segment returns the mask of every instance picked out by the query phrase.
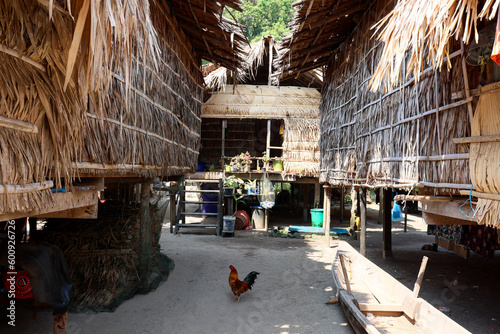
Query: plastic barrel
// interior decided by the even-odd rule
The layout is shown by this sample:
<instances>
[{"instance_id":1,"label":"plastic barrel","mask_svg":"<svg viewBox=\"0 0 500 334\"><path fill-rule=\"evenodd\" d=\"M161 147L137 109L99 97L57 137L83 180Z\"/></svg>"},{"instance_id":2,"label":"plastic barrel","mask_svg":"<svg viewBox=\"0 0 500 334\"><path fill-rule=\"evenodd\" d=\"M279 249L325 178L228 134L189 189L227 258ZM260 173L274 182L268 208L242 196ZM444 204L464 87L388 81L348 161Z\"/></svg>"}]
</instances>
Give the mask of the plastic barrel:
<instances>
[{"instance_id":1,"label":"plastic barrel","mask_svg":"<svg viewBox=\"0 0 500 334\"><path fill-rule=\"evenodd\" d=\"M315 227L323 227L323 209L311 209L310 212L311 212L311 216L312 226Z\"/></svg>"},{"instance_id":2,"label":"plastic barrel","mask_svg":"<svg viewBox=\"0 0 500 334\"><path fill-rule=\"evenodd\" d=\"M264 229L265 227L265 221L264 217L265 213L263 208L260 206L252 206L251 209L252 214L251 221L253 228L258 229Z\"/></svg>"}]
</instances>

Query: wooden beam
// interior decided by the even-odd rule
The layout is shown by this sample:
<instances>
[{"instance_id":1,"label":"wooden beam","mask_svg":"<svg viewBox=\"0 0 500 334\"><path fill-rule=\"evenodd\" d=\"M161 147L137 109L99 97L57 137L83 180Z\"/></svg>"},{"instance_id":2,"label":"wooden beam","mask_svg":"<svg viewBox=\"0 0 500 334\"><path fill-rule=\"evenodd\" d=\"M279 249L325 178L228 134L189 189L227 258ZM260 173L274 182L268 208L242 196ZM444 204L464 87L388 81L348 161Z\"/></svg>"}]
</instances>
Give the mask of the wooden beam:
<instances>
[{"instance_id":1,"label":"wooden beam","mask_svg":"<svg viewBox=\"0 0 500 334\"><path fill-rule=\"evenodd\" d=\"M67 210L55 212L34 216L36 218L57 218L80 219L97 219L98 215L98 204L96 204L78 208Z\"/></svg>"},{"instance_id":2,"label":"wooden beam","mask_svg":"<svg viewBox=\"0 0 500 334\"><path fill-rule=\"evenodd\" d=\"M469 196L470 193L473 197L492 200L499 201L500 201L500 194L484 193L475 191L463 190L459 190L460 194L463 195Z\"/></svg>"},{"instance_id":3,"label":"wooden beam","mask_svg":"<svg viewBox=\"0 0 500 334\"><path fill-rule=\"evenodd\" d=\"M140 230L139 253L139 272L141 280L140 283L141 290L145 292L149 290L149 279L152 267L152 230L150 210L150 189L151 181L147 180L141 184L141 213Z\"/></svg>"},{"instance_id":4,"label":"wooden beam","mask_svg":"<svg viewBox=\"0 0 500 334\"><path fill-rule=\"evenodd\" d=\"M422 215L423 221L428 225L477 225L477 222L472 220L466 220L449 217L437 214L430 213L426 212L423 212Z\"/></svg>"},{"instance_id":5,"label":"wooden beam","mask_svg":"<svg viewBox=\"0 0 500 334\"><path fill-rule=\"evenodd\" d=\"M392 257L392 230L391 204L392 188L384 188L381 192L381 197L380 208L382 211L383 236L383 242L382 251L384 259Z\"/></svg>"},{"instance_id":6,"label":"wooden beam","mask_svg":"<svg viewBox=\"0 0 500 334\"><path fill-rule=\"evenodd\" d=\"M396 195L394 199L396 201L427 201L442 202L461 201L466 200L462 197L440 196L415 195ZM469 193L469 191L467 191L467 196Z\"/></svg>"},{"instance_id":7,"label":"wooden beam","mask_svg":"<svg viewBox=\"0 0 500 334\"><path fill-rule=\"evenodd\" d=\"M360 253L361 255L366 257L366 196L367 194L366 187L362 187L361 189L360 198L360 213L359 211L360 219Z\"/></svg>"},{"instance_id":8,"label":"wooden beam","mask_svg":"<svg viewBox=\"0 0 500 334\"><path fill-rule=\"evenodd\" d=\"M80 191L76 192L72 192L56 193L52 194L54 201L51 203L40 209L27 212L17 212L0 214L0 221L8 220L26 217L34 217L42 215L45 217L50 217L49 213L51 213L78 208L85 207L97 204L98 198L97 191Z\"/></svg>"},{"instance_id":9,"label":"wooden beam","mask_svg":"<svg viewBox=\"0 0 500 334\"><path fill-rule=\"evenodd\" d=\"M480 143L489 142L500 142L500 135L488 135L486 136L476 136L468 137L454 138L452 139L453 143L458 144Z\"/></svg>"},{"instance_id":10,"label":"wooden beam","mask_svg":"<svg viewBox=\"0 0 500 334\"><path fill-rule=\"evenodd\" d=\"M373 304L359 303L359 307L360 311L365 312L403 312L403 306L400 304Z\"/></svg>"},{"instance_id":11,"label":"wooden beam","mask_svg":"<svg viewBox=\"0 0 500 334\"><path fill-rule=\"evenodd\" d=\"M321 194L321 188L319 183L315 183L314 186L314 204L315 206L320 204Z\"/></svg>"},{"instance_id":12,"label":"wooden beam","mask_svg":"<svg viewBox=\"0 0 500 334\"><path fill-rule=\"evenodd\" d=\"M472 222L476 222L477 219L468 218L460 211L462 211L469 216L472 217L474 214L469 204L459 207L465 202L465 198L462 203L458 201L448 202L422 202L422 211L424 212L451 218L454 219L463 220Z\"/></svg>"},{"instance_id":13,"label":"wooden beam","mask_svg":"<svg viewBox=\"0 0 500 334\"><path fill-rule=\"evenodd\" d=\"M331 221L330 217L331 203L331 193L332 191L330 187L325 187L324 190L323 219L323 226L325 230L326 247L330 248L331 240L330 231Z\"/></svg>"}]
</instances>

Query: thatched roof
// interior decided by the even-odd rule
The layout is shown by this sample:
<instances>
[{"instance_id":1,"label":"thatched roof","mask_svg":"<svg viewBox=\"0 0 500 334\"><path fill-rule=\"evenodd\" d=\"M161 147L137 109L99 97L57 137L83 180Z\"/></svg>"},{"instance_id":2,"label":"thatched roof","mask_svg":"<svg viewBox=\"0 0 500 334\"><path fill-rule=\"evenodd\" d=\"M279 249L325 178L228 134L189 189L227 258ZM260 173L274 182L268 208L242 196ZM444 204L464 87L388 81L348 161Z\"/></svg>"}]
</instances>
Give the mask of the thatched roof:
<instances>
[{"instance_id":1,"label":"thatched roof","mask_svg":"<svg viewBox=\"0 0 500 334\"><path fill-rule=\"evenodd\" d=\"M357 25L361 17L372 1L362 0L349 1L344 0L321 1L317 0L301 0L292 4L296 11L295 19L291 24L291 35L284 38L280 44L280 54L275 65L283 72L282 79L292 77L300 73L326 65L333 51L347 39Z\"/></svg>"},{"instance_id":2,"label":"thatched roof","mask_svg":"<svg viewBox=\"0 0 500 334\"><path fill-rule=\"evenodd\" d=\"M246 56L244 66L236 71L236 80L237 84L250 84L263 85L271 83L273 85L309 87L320 88L322 84L322 70L317 70L305 71L294 77L290 77L284 81L280 79L281 72L275 65L281 51L279 49L280 43L276 41L272 35L267 36L263 36L260 41L253 43L250 47L246 47L244 52ZM204 66L203 72L207 89L214 91L222 90L229 83L234 83L234 71L228 69L223 67L214 66L212 63ZM269 52L272 52L272 58L271 73L269 76L269 60L270 56Z\"/></svg>"},{"instance_id":3,"label":"thatched roof","mask_svg":"<svg viewBox=\"0 0 500 334\"><path fill-rule=\"evenodd\" d=\"M214 94L202 105L202 118L253 118L270 119L293 118L299 117L306 118L315 118L319 117L319 105L321 96L317 89L312 88L290 87L260 86L244 85L237 85L236 87L228 86L222 91Z\"/></svg>"},{"instance_id":4,"label":"thatched roof","mask_svg":"<svg viewBox=\"0 0 500 334\"><path fill-rule=\"evenodd\" d=\"M372 89L377 89L382 86L387 90L400 84L403 79L402 74L404 69L408 74L412 73L418 82L421 70L422 71L428 63L440 69L445 63L449 69L451 62L447 59L450 54L449 41L453 38L467 44L472 40L478 40L477 20L485 18L490 20L496 17L500 3L500 0L489 0L481 3L476 0L459 1L455 0L411 0L399 2L390 13L374 26L377 38L384 43L383 54L378 64L377 69L371 80ZM405 53L409 49L409 60L406 64L406 69L404 63Z\"/></svg>"},{"instance_id":5,"label":"thatched roof","mask_svg":"<svg viewBox=\"0 0 500 334\"><path fill-rule=\"evenodd\" d=\"M180 23L181 27L194 47L196 54L208 60L232 70L242 67L245 58L243 49L247 41L247 39L238 23L229 19L222 15L223 7L228 7L232 10L242 11L242 0L225 0L221 1L205 0L169 0L166 1L173 11L174 15Z\"/></svg>"}]
</instances>

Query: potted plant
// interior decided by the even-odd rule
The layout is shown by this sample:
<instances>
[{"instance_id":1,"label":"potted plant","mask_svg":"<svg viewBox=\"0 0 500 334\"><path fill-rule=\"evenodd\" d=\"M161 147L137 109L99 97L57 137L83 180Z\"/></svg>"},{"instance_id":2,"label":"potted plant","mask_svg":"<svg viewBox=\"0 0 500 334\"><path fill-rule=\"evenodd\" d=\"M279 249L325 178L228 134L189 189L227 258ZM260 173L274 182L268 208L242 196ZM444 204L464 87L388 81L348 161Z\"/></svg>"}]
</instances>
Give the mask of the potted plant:
<instances>
[{"instance_id":1,"label":"potted plant","mask_svg":"<svg viewBox=\"0 0 500 334\"><path fill-rule=\"evenodd\" d=\"M244 189L248 191L246 192L249 194L256 194L256 181L258 180L248 180L244 185Z\"/></svg>"},{"instance_id":2,"label":"potted plant","mask_svg":"<svg viewBox=\"0 0 500 334\"><path fill-rule=\"evenodd\" d=\"M241 153L240 155L242 158L243 171L246 172L250 172L250 167L252 163L251 156L249 152L248 151L245 153Z\"/></svg>"},{"instance_id":3,"label":"potted plant","mask_svg":"<svg viewBox=\"0 0 500 334\"><path fill-rule=\"evenodd\" d=\"M224 187L225 195L230 195L234 194L236 188L237 188L242 184L244 184L244 181L239 178L237 178L233 175L229 176L224 178Z\"/></svg>"},{"instance_id":4,"label":"potted plant","mask_svg":"<svg viewBox=\"0 0 500 334\"><path fill-rule=\"evenodd\" d=\"M239 171L242 166L243 156L240 154L232 158L231 159L230 165L231 169L231 172L239 172Z\"/></svg>"}]
</instances>

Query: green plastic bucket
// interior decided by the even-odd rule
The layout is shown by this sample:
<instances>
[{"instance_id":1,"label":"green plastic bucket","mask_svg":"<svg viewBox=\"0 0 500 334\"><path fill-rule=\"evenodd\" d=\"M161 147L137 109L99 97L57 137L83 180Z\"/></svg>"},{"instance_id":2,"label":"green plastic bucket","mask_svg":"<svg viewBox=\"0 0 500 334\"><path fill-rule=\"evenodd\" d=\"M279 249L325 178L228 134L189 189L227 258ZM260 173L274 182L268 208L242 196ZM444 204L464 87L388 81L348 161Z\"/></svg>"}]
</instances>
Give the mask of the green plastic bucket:
<instances>
[{"instance_id":1,"label":"green plastic bucket","mask_svg":"<svg viewBox=\"0 0 500 334\"><path fill-rule=\"evenodd\" d=\"M312 226L315 227L323 227L323 209L312 209L310 210L311 214Z\"/></svg>"}]
</instances>

